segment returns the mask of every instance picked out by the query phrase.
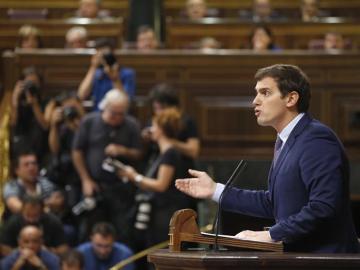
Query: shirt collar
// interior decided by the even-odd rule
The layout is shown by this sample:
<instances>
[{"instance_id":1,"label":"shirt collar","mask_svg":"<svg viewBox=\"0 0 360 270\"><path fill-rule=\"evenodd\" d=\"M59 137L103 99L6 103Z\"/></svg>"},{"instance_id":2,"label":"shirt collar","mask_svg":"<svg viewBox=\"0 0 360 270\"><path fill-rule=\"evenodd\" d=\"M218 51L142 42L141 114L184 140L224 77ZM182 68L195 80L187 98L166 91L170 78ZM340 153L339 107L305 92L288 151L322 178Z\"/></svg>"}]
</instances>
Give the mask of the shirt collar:
<instances>
[{"instance_id":1,"label":"shirt collar","mask_svg":"<svg viewBox=\"0 0 360 270\"><path fill-rule=\"evenodd\" d=\"M282 141L282 147L283 147L290 135L292 131L300 120L304 115L306 113L300 113L281 131L278 135Z\"/></svg>"}]
</instances>

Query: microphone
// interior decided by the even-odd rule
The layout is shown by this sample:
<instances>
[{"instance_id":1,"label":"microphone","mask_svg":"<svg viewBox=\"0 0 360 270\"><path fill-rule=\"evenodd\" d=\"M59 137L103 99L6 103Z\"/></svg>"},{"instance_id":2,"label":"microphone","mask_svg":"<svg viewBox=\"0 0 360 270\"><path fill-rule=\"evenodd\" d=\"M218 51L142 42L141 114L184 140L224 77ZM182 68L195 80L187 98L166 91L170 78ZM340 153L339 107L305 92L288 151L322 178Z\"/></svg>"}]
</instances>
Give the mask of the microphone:
<instances>
[{"instance_id":1,"label":"microphone","mask_svg":"<svg viewBox=\"0 0 360 270\"><path fill-rule=\"evenodd\" d=\"M238 175L240 173L244 170L247 164L244 160L241 160L227 181L224 187L223 191L220 196L219 199L217 211L215 218L213 227L213 231L215 231L215 236L213 250L216 251L218 250L218 240L220 224L220 214L222 201L223 197L232 185L232 184Z\"/></svg>"}]
</instances>

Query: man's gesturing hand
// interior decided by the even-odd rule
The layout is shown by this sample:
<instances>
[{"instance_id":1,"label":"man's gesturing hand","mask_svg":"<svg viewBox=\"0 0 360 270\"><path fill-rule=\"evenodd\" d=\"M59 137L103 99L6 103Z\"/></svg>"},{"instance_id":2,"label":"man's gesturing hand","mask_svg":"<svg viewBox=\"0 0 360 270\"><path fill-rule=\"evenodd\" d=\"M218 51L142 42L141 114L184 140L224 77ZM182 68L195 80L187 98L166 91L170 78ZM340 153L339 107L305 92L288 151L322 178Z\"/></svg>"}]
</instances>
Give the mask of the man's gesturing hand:
<instances>
[{"instance_id":1,"label":"man's gesturing hand","mask_svg":"<svg viewBox=\"0 0 360 270\"><path fill-rule=\"evenodd\" d=\"M175 185L179 190L193 197L198 198L211 198L214 192L215 192L216 184L208 175L207 173L201 171L193 170L189 169L189 174L193 176L194 178L177 179Z\"/></svg>"}]
</instances>

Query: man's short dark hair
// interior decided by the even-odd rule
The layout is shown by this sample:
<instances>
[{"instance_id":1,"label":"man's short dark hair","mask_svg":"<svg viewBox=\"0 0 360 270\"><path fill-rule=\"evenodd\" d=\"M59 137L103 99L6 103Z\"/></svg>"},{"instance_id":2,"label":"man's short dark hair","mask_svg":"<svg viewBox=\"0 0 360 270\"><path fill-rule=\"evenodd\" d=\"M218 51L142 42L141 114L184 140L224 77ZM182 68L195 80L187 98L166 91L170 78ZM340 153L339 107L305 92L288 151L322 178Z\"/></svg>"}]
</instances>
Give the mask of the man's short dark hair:
<instances>
[{"instance_id":1,"label":"man's short dark hair","mask_svg":"<svg viewBox=\"0 0 360 270\"><path fill-rule=\"evenodd\" d=\"M20 158L26 156L32 155L36 157L37 161L38 159L37 154L31 149L25 149L23 150L17 154L12 162L13 162L13 168L17 169L20 163Z\"/></svg>"},{"instance_id":2,"label":"man's short dark hair","mask_svg":"<svg viewBox=\"0 0 360 270\"><path fill-rule=\"evenodd\" d=\"M91 236L92 235L99 234L104 237L112 236L115 240L116 236L116 231L113 225L109 223L105 222L102 222L95 224L92 230Z\"/></svg>"},{"instance_id":3,"label":"man's short dark hair","mask_svg":"<svg viewBox=\"0 0 360 270\"><path fill-rule=\"evenodd\" d=\"M179 106L179 100L176 92L172 86L166 83L160 83L162 84L155 85L151 90L149 96L150 101L153 102L157 102L168 107Z\"/></svg>"},{"instance_id":4,"label":"man's short dark hair","mask_svg":"<svg viewBox=\"0 0 360 270\"><path fill-rule=\"evenodd\" d=\"M310 88L310 84L309 80L307 76L299 67L293 65L279 64L259 69L255 75L255 80L259 81L267 77L273 78L277 83L277 85L283 97L292 91L296 91L299 95L299 99L297 105L298 112L307 112L310 104L311 94Z\"/></svg>"}]
</instances>

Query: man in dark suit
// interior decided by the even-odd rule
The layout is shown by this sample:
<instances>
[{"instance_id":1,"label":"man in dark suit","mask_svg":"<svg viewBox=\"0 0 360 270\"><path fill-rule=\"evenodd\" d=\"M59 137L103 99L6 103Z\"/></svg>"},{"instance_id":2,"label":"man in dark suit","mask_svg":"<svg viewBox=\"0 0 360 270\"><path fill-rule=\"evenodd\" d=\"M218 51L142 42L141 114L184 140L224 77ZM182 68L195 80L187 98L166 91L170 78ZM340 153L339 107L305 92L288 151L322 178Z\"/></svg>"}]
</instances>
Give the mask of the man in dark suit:
<instances>
[{"instance_id":1,"label":"man in dark suit","mask_svg":"<svg viewBox=\"0 0 360 270\"><path fill-rule=\"evenodd\" d=\"M276 222L268 231L241 231L237 236L242 239L270 242L275 241L282 241L286 251L316 252L329 253L335 252L344 253L353 253L358 252L359 246L354 228L350 210L349 189L349 164L342 145L332 130L318 121L311 118L307 112L310 100L310 86L307 76L296 66L278 64L258 70L255 76L257 83L255 88L256 94L253 104L258 124L262 126L272 126L278 133L273 162L269 174L268 191L254 191L231 188L223 199L223 209L259 217L274 218ZM215 183L205 172L190 170L190 174L195 178L182 179L176 180L176 186L182 191L197 198L211 198L218 201L224 185Z\"/></svg>"}]
</instances>

